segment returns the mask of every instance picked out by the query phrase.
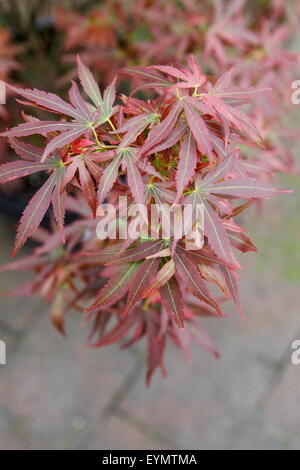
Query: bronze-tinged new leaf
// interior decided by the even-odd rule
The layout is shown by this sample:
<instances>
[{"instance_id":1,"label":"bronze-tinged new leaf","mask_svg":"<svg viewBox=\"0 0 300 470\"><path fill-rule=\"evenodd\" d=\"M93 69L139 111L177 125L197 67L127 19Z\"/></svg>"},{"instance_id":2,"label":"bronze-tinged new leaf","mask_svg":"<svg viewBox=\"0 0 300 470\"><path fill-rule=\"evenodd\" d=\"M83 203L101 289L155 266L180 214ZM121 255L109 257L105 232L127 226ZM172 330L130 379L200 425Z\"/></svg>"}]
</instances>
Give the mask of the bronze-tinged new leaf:
<instances>
[{"instance_id":1,"label":"bronze-tinged new leaf","mask_svg":"<svg viewBox=\"0 0 300 470\"><path fill-rule=\"evenodd\" d=\"M63 291L59 291L56 296L53 302L51 309L51 320L56 329L64 336L66 335L64 318L65 304L65 300L63 295Z\"/></svg>"},{"instance_id":2,"label":"bronze-tinged new leaf","mask_svg":"<svg viewBox=\"0 0 300 470\"><path fill-rule=\"evenodd\" d=\"M160 288L175 275L175 265L173 259L170 259L159 271L153 280L147 287L146 291L144 292L143 297L147 297L151 295L155 290Z\"/></svg>"}]
</instances>

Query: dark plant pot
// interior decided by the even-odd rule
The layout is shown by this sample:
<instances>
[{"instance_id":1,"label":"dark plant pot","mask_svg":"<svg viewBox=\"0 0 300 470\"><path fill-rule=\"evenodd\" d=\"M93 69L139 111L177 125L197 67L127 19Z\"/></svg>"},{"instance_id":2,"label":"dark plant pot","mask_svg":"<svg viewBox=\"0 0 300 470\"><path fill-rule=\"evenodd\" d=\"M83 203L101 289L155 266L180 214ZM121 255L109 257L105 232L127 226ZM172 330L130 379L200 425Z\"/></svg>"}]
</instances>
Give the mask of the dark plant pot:
<instances>
[{"instance_id":1,"label":"dark plant pot","mask_svg":"<svg viewBox=\"0 0 300 470\"><path fill-rule=\"evenodd\" d=\"M25 195L20 192L18 192L13 195L7 195L0 191L0 212L17 220L19 220L23 213L26 207L34 193ZM79 218L78 214L76 214L70 211L66 211L65 223L66 225L71 223ZM50 229L50 211L48 210L45 215L43 220L41 226L46 229Z\"/></svg>"},{"instance_id":2,"label":"dark plant pot","mask_svg":"<svg viewBox=\"0 0 300 470\"><path fill-rule=\"evenodd\" d=\"M17 194L11 195L7 195L0 191L0 212L17 218L21 217L22 214L26 206L30 199L25 196L20 192L15 193Z\"/></svg>"}]
</instances>

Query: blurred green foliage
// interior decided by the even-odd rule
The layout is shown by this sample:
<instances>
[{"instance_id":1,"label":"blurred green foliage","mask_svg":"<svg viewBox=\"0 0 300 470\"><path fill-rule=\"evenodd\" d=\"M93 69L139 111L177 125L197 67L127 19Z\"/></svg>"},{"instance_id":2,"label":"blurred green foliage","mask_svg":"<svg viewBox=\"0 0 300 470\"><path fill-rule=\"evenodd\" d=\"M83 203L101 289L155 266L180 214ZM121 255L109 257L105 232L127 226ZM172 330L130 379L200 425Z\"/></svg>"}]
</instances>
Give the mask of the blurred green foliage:
<instances>
[{"instance_id":1,"label":"blurred green foliage","mask_svg":"<svg viewBox=\"0 0 300 470\"><path fill-rule=\"evenodd\" d=\"M300 202L300 182L299 175L286 175L278 177L278 182L281 187L293 189L294 193L269 201L269 207L264 206L261 213L256 215L257 224L253 227L254 231L254 240L259 252L257 259L257 268L259 272L264 274L274 266L274 269L281 278L289 282L300 282L300 218L299 214Z\"/></svg>"}]
</instances>

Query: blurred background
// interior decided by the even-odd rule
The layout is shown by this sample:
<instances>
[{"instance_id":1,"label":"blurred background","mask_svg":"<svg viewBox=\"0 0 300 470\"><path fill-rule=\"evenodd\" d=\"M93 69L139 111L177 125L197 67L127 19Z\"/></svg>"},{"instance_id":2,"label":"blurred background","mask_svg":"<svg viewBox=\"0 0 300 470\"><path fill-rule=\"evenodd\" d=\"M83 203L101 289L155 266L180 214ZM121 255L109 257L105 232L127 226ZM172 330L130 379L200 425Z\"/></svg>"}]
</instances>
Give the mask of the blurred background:
<instances>
[{"instance_id":1,"label":"blurred background","mask_svg":"<svg viewBox=\"0 0 300 470\"><path fill-rule=\"evenodd\" d=\"M248 321L241 320L231 306L227 307L228 318L203 320L222 354L219 361L195 347L192 361L188 362L170 345L167 357L168 380L156 374L149 389L145 388L143 343L129 351L112 347L90 351L85 344L87 333L77 313L69 316L67 323L68 338L62 338L52 326L47 307L41 300L0 297L0 339L7 343L7 365L0 367L0 449L300 449L300 367L291 364L292 342L300 338L300 240L298 152L297 131L300 127L300 109L290 103L292 76L287 74L284 93L280 95L279 114L285 112L284 123L286 154L282 159L285 175L276 176L278 185L295 190L293 194L272 199L259 208L251 207L243 221L260 253L242 255L241 295ZM98 78L101 85L105 85L124 64L166 63L171 60L184 61L188 52L200 54L202 35L213 29L198 1L149 1L27 0L0 0L0 79L23 86L35 87L65 95L69 80L75 78L74 57L79 52ZM272 51L271 40L266 48L275 71L281 77L278 52L282 45L292 53L299 53L300 37L295 23L299 18L299 1L255 1L247 3L252 20L264 14L274 20L275 32L284 26L289 34L278 35L276 48ZM0 263L8 262L18 220L28 200L42 181L35 177L3 186L0 193ZM0 107L1 129L20 121L20 105L8 96L7 105ZM28 272L0 274L0 290L5 292L28 279ZM229 17L240 11L243 1L217 2L206 2L211 11L223 12ZM5 142L0 140L0 163L13 157ZM285 72L298 71L292 55L282 66ZM247 55L248 64L257 66L257 54ZM228 34L224 41L231 55L233 47ZM214 72L216 65L210 62L206 73ZM272 138L284 141L279 129ZM120 82L121 90L128 91L128 83Z\"/></svg>"}]
</instances>

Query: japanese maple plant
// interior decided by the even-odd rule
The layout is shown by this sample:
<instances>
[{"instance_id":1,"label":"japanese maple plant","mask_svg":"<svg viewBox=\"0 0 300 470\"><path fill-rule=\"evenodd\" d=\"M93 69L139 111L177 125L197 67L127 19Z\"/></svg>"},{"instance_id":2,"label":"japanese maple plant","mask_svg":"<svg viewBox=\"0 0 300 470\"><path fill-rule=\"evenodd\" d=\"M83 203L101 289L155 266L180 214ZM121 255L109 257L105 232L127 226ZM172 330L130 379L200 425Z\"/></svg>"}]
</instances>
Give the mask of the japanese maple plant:
<instances>
[{"instance_id":1,"label":"japanese maple plant","mask_svg":"<svg viewBox=\"0 0 300 470\"><path fill-rule=\"evenodd\" d=\"M1 270L34 270L34 280L13 290L12 295L29 295L40 294L51 304L52 320L61 333L65 332L65 316L69 309L77 309L92 326L88 341L91 347L100 347L121 341L122 347L129 347L146 337L148 352L147 382L158 366L165 375L164 354L168 340L187 352L192 341L218 356L218 352L198 318L202 316L221 317L223 298L231 299L243 317L238 285L240 265L235 252L257 251L236 218L254 202L282 193L269 182L273 161L265 158L265 144L253 117L259 110L256 104L257 96L268 95L269 88L239 87L234 84L234 67L215 78L205 75L195 56L190 55L187 65L127 66L120 72L132 78L137 87L130 96L116 96L116 78L102 93L90 70L78 56L78 74L83 92L73 81L69 93L69 103L56 95L35 89L10 88L22 98L20 103L52 113L53 117L43 121L23 112L24 122L3 133L20 159L0 166L0 184L34 173L43 172L49 176L44 184L31 199L20 220L13 252L14 257L30 236L38 243L31 254L3 266ZM204 243L191 249L184 234L181 239L147 236L99 239L96 226L104 215L99 209L104 202L116 206L116 219L125 220L118 203L120 196L125 197L131 209L141 204L149 211L152 204L172 207L201 204L204 210ZM43 147L36 147L22 138L37 134L43 137ZM46 213L53 214L50 232L40 225ZM65 224L66 210L77 214L72 222ZM247 152L247 148L257 148L255 153Z\"/></svg>"}]
</instances>

